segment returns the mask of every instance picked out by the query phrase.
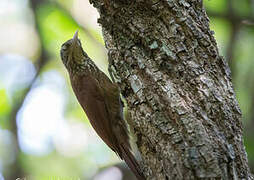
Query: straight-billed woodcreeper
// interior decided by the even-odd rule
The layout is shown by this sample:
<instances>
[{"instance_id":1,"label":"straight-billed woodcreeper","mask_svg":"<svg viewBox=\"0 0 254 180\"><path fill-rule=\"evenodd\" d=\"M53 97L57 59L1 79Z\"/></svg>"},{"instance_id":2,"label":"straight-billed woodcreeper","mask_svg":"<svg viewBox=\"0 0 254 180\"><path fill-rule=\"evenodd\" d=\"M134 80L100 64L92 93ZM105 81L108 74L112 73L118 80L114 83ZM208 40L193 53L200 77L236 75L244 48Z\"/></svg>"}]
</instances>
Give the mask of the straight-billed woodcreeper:
<instances>
[{"instance_id":1,"label":"straight-billed woodcreeper","mask_svg":"<svg viewBox=\"0 0 254 180\"><path fill-rule=\"evenodd\" d=\"M61 48L61 58L63 63L68 70L72 87L75 94L79 102L86 114L93 128L102 139L120 158L124 160L139 180L143 180L145 179L141 172L138 164L135 158L131 152L131 147L129 141L129 132L123 116L123 103L120 97L120 92L118 86L109 79L94 63L83 50L79 39L78 38L78 32L76 32L73 38L64 43Z\"/></svg>"}]
</instances>

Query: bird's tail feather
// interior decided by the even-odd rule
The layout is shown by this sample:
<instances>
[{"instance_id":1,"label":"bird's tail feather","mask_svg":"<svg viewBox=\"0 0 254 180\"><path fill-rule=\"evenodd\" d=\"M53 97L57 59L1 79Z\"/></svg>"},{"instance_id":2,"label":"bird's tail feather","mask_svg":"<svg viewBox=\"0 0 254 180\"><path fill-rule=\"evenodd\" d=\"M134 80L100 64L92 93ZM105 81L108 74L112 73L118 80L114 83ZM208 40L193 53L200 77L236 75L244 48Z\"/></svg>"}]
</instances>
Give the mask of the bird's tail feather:
<instances>
[{"instance_id":1,"label":"bird's tail feather","mask_svg":"<svg viewBox=\"0 0 254 180\"><path fill-rule=\"evenodd\" d=\"M134 156L126 147L122 146L121 145L122 153L122 158L124 159L128 166L132 171L134 173L138 180L145 180L145 178L139 167L139 166Z\"/></svg>"}]
</instances>

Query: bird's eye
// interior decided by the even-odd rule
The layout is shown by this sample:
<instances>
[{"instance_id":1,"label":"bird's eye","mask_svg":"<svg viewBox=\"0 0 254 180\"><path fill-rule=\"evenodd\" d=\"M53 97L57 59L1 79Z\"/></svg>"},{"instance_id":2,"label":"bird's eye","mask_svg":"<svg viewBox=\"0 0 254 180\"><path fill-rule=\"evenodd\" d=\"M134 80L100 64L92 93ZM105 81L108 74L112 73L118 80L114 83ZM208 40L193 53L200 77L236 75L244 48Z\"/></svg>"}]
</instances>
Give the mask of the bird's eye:
<instances>
[{"instance_id":1,"label":"bird's eye","mask_svg":"<svg viewBox=\"0 0 254 180\"><path fill-rule=\"evenodd\" d=\"M65 44L62 46L62 50L67 50L69 48L70 44Z\"/></svg>"},{"instance_id":2,"label":"bird's eye","mask_svg":"<svg viewBox=\"0 0 254 180\"><path fill-rule=\"evenodd\" d=\"M62 47L62 50L66 50L67 48L64 44Z\"/></svg>"}]
</instances>

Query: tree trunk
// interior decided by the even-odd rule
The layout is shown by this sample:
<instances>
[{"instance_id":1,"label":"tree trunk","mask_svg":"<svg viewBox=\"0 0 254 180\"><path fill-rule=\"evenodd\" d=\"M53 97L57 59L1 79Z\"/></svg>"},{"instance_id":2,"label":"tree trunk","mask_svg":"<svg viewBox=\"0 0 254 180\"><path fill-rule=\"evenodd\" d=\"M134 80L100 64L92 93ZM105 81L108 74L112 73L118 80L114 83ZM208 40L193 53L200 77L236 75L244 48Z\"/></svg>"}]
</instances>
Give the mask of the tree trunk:
<instances>
[{"instance_id":1,"label":"tree trunk","mask_svg":"<svg viewBox=\"0 0 254 180\"><path fill-rule=\"evenodd\" d=\"M147 179L198 179L202 178L209 179L253 179L248 167L247 156L243 144L241 114L232 85L230 71L227 63L220 55L213 34L209 27L209 20L204 9L202 0L89 0L100 13L100 17L98 21L102 26L111 69L127 102L142 159L141 166Z\"/></svg>"}]
</instances>

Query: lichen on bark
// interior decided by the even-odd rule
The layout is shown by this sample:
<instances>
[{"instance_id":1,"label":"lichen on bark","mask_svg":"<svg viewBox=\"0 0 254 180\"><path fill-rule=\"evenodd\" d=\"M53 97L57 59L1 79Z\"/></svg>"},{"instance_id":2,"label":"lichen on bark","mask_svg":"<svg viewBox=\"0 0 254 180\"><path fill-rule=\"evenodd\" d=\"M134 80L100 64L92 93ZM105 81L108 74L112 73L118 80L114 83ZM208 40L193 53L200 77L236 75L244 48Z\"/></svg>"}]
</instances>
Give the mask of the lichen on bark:
<instances>
[{"instance_id":1,"label":"lichen on bark","mask_svg":"<svg viewBox=\"0 0 254 180\"><path fill-rule=\"evenodd\" d=\"M132 120L134 131L138 138L138 145L142 158L142 168L147 179L252 179L248 166L246 153L243 144L241 114L231 82L230 70L226 61L220 56L214 36L214 32L210 30L209 21L201 0L118 0L112 0L106 5L103 0L90 0L91 4L99 10L101 16L98 20L103 29L103 33L110 63L110 68L116 78L122 93L126 99Z\"/></svg>"}]
</instances>

